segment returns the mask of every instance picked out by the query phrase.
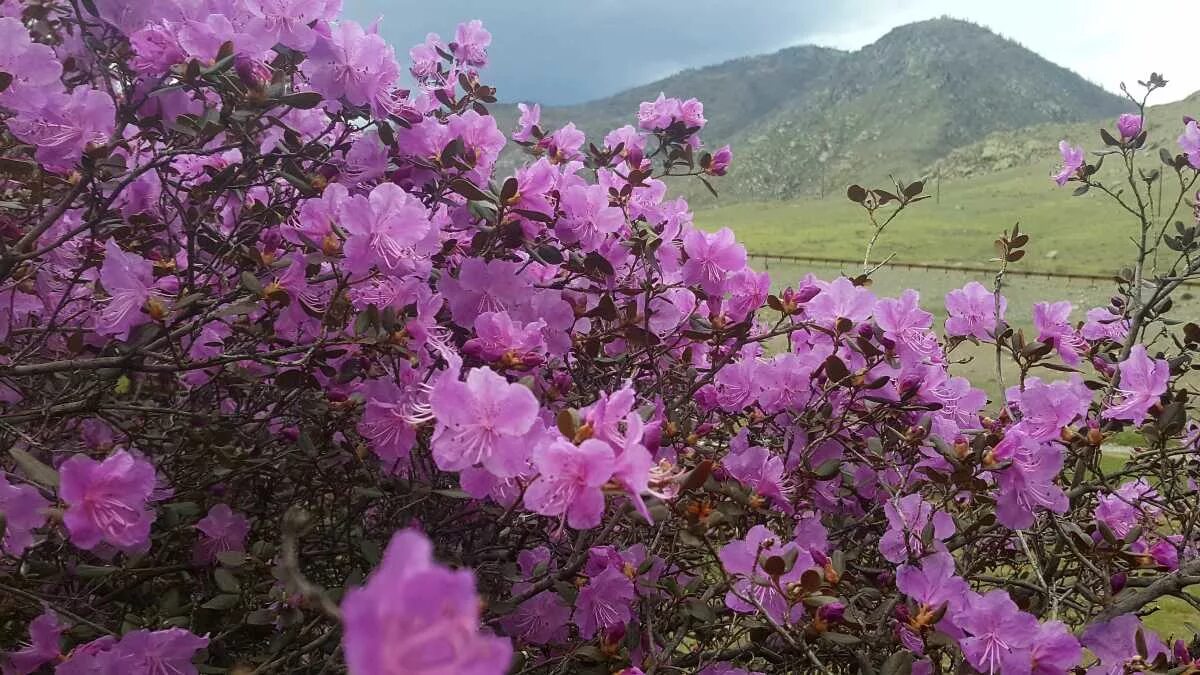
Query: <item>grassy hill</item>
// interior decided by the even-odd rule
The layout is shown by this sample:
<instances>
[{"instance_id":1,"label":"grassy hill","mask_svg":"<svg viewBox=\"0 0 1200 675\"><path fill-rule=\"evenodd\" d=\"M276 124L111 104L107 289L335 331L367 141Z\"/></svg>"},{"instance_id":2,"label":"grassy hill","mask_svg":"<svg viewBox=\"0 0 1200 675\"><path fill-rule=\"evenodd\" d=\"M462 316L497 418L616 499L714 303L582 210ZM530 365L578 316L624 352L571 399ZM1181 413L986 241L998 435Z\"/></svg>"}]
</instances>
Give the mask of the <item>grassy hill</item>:
<instances>
[{"instance_id":1,"label":"grassy hill","mask_svg":"<svg viewBox=\"0 0 1200 675\"><path fill-rule=\"evenodd\" d=\"M955 148L969 145L990 134L1046 123L1063 123L1111 116L1128 109L1126 102L1013 42L973 23L943 18L898 27L876 42L854 52L811 46L792 47L769 55L747 57L682 73L584 105L543 109L546 129L572 120L597 142L606 131L632 122L638 103L659 94L702 99L709 123L703 135L708 146L734 145L735 167L721 184L724 200L787 199L839 191L854 180L882 180L889 174L913 177ZM511 126L512 110L497 107L503 127ZM711 200L697 190L697 207Z\"/></svg>"},{"instance_id":2,"label":"grassy hill","mask_svg":"<svg viewBox=\"0 0 1200 675\"><path fill-rule=\"evenodd\" d=\"M1016 131L995 133L956 151L918 173L930 174L941 168L940 198L920 202L891 225L876 247L876 260L894 251L896 262L983 264L993 256L992 239L1017 221L1032 238L1022 268L1054 272L1112 273L1131 260L1136 222L1097 191L1073 198L1070 188L1058 188L1048 177L1060 163L1057 142L1064 137L1093 150L1099 150L1098 130L1101 121L1037 126ZM697 211L697 222L704 227L731 226L750 251L860 259L871 230L859 205L849 202L840 189L826 197L722 204ZM1200 113L1200 92L1180 102L1153 107L1147 112L1148 148L1145 159L1147 169L1158 165L1156 146L1175 151L1182 115ZM938 181L930 181L927 193L938 194Z\"/></svg>"}]
</instances>

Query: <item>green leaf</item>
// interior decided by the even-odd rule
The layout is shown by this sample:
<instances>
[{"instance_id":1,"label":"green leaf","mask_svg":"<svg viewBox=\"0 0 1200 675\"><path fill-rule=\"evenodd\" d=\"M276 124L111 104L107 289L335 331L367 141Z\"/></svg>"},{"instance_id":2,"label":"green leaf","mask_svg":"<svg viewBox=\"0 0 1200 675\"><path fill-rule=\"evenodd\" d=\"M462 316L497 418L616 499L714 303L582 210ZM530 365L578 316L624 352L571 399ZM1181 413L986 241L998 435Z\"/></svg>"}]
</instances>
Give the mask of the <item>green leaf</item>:
<instances>
[{"instance_id":1,"label":"green leaf","mask_svg":"<svg viewBox=\"0 0 1200 675\"><path fill-rule=\"evenodd\" d=\"M235 594L229 594L223 593L212 598L201 606L201 608L221 611L225 611L236 607L240 602L240 596Z\"/></svg>"},{"instance_id":2,"label":"green leaf","mask_svg":"<svg viewBox=\"0 0 1200 675\"><path fill-rule=\"evenodd\" d=\"M280 103L299 109L305 110L314 108L321 104L323 98L318 92L301 92L285 96L280 99Z\"/></svg>"},{"instance_id":3,"label":"green leaf","mask_svg":"<svg viewBox=\"0 0 1200 675\"><path fill-rule=\"evenodd\" d=\"M214 580L218 588L225 593L236 594L240 592L240 584L236 576L226 568L222 567L218 567L213 572Z\"/></svg>"},{"instance_id":4,"label":"green leaf","mask_svg":"<svg viewBox=\"0 0 1200 675\"><path fill-rule=\"evenodd\" d=\"M25 450L15 447L9 447L9 454L29 479L45 487L57 487L59 483L59 477L56 471L39 460Z\"/></svg>"}]
</instances>

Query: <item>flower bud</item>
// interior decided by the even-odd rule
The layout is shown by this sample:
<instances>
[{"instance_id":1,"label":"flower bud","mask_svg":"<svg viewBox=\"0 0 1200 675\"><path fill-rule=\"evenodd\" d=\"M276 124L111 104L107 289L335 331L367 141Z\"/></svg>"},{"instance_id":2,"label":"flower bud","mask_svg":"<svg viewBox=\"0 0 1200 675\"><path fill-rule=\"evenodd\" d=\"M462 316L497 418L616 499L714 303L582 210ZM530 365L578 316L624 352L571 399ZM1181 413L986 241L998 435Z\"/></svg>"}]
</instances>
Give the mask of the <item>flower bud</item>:
<instances>
[{"instance_id":1,"label":"flower bud","mask_svg":"<svg viewBox=\"0 0 1200 675\"><path fill-rule=\"evenodd\" d=\"M1122 139L1132 139L1140 134L1142 127L1142 117L1139 115L1126 113L1119 116L1117 123L1117 128Z\"/></svg>"},{"instance_id":2,"label":"flower bud","mask_svg":"<svg viewBox=\"0 0 1200 675\"><path fill-rule=\"evenodd\" d=\"M1127 581L1127 575L1123 572L1117 572L1110 577L1110 588L1114 594L1118 593L1125 588Z\"/></svg>"}]
</instances>

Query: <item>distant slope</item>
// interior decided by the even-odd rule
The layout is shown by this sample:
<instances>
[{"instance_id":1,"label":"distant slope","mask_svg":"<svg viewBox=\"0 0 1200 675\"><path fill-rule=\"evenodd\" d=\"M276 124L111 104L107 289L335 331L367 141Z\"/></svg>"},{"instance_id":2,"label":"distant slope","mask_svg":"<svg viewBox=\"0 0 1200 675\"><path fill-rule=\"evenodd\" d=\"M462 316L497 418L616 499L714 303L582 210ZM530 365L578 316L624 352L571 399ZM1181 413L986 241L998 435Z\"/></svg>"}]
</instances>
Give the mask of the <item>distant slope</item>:
<instances>
[{"instance_id":1,"label":"distant slope","mask_svg":"<svg viewBox=\"0 0 1200 675\"><path fill-rule=\"evenodd\" d=\"M932 163L926 170L929 174L940 169L944 178L977 176L1019 167L1043 167L1047 170L1061 162L1057 147L1058 141L1065 139L1090 151L1102 150L1097 130L1103 125L1113 130L1114 119L1101 119L1087 122L1042 124L1014 131L994 132L977 142L959 148ZM1178 154L1177 139L1182 131L1182 118L1186 115L1200 117L1200 92L1196 92L1181 101L1150 107L1146 115L1148 162L1157 163L1155 148L1164 146L1173 154Z\"/></svg>"},{"instance_id":2,"label":"distant slope","mask_svg":"<svg viewBox=\"0 0 1200 675\"><path fill-rule=\"evenodd\" d=\"M720 182L722 200L791 198L840 190L848 181L881 181L891 174L912 178L952 150L994 133L1045 123L1060 123L1109 117L1129 109L1124 101L1017 44L970 22L943 18L901 26L855 53L807 45L688 71L587 104L543 110L547 129L572 120L598 144L604 132L633 121L638 103L665 91L666 95L702 99L709 124L703 135L709 147L732 143L735 155L734 170ZM512 110L498 110L502 123L511 126Z\"/></svg>"}]
</instances>

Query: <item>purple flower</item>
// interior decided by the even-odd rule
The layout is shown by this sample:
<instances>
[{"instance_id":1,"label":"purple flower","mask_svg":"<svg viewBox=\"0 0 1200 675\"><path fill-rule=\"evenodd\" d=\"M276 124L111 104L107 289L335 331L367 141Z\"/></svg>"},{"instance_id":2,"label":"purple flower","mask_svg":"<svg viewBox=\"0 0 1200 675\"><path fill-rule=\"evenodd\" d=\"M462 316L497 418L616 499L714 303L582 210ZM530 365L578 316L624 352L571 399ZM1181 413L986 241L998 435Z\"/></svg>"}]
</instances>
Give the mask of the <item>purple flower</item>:
<instances>
[{"instance_id":1,"label":"purple flower","mask_svg":"<svg viewBox=\"0 0 1200 675\"><path fill-rule=\"evenodd\" d=\"M1088 669L1087 675L1122 675L1127 672L1125 664L1139 657L1136 638L1138 631L1142 632L1148 653L1146 658L1152 662L1159 654L1168 655L1168 649L1156 633L1143 626L1135 615L1125 614L1109 621L1090 625L1085 629L1080 638L1080 642L1098 658L1100 663Z\"/></svg>"},{"instance_id":2,"label":"purple flower","mask_svg":"<svg viewBox=\"0 0 1200 675\"><path fill-rule=\"evenodd\" d=\"M543 362L546 349L544 337L542 333L545 323L541 320L524 325L514 322L507 312L485 312L476 318L474 326L476 335L464 344L463 353L487 362L502 361L501 366L523 368L535 366Z\"/></svg>"},{"instance_id":3,"label":"purple flower","mask_svg":"<svg viewBox=\"0 0 1200 675\"><path fill-rule=\"evenodd\" d=\"M1054 176L1056 183L1060 186L1065 185L1080 169L1084 164L1085 154L1083 149L1070 146L1066 139L1059 142L1059 149L1062 156L1063 165L1059 173Z\"/></svg>"},{"instance_id":4,"label":"purple flower","mask_svg":"<svg viewBox=\"0 0 1200 675\"><path fill-rule=\"evenodd\" d=\"M982 673L1030 673L1032 660L1031 644L1038 632L1038 621L1033 615L1020 611L1005 590L995 589L969 603L955 618L957 625L971 635L960 640L961 649L968 662Z\"/></svg>"},{"instance_id":5,"label":"purple flower","mask_svg":"<svg viewBox=\"0 0 1200 675\"><path fill-rule=\"evenodd\" d=\"M621 230L625 222L624 215L620 208L610 205L607 189L599 185L579 185L566 188L561 192L560 205L564 215L555 223L555 232L564 243L579 243L584 252L596 251L608 236Z\"/></svg>"},{"instance_id":6,"label":"purple flower","mask_svg":"<svg viewBox=\"0 0 1200 675\"><path fill-rule=\"evenodd\" d=\"M246 517L234 511L226 504L217 504L211 508L206 516L196 523L196 529L203 533L197 542L194 552L194 559L201 563L210 563L216 559L217 554L228 551L244 551L246 538L250 527Z\"/></svg>"},{"instance_id":7,"label":"purple flower","mask_svg":"<svg viewBox=\"0 0 1200 675\"><path fill-rule=\"evenodd\" d=\"M477 68L486 66L488 56L487 47L491 44L492 36L484 27L480 20L472 20L465 23L460 23L456 29L454 42L450 45L452 54L463 64Z\"/></svg>"},{"instance_id":8,"label":"purple flower","mask_svg":"<svg viewBox=\"0 0 1200 675\"><path fill-rule=\"evenodd\" d=\"M1031 650L1032 662L1032 675L1063 675L1070 672L1079 662L1082 656L1082 649L1078 641L1067 626L1059 621L1047 621L1039 625Z\"/></svg>"},{"instance_id":9,"label":"purple flower","mask_svg":"<svg viewBox=\"0 0 1200 675\"><path fill-rule=\"evenodd\" d=\"M152 262L140 256L123 250L111 237L105 244L105 256L98 279L110 297L95 320L95 329L98 334L114 337L120 340L127 340L131 329L148 321L150 317L141 311L151 297L151 289L154 283Z\"/></svg>"},{"instance_id":10,"label":"purple flower","mask_svg":"<svg viewBox=\"0 0 1200 675\"><path fill-rule=\"evenodd\" d=\"M1080 332L1083 338L1090 341L1108 340L1117 343L1122 343L1128 334L1129 326L1129 321L1120 316L1115 314L1105 307L1098 307L1088 310L1086 315L1087 319Z\"/></svg>"},{"instance_id":11,"label":"purple flower","mask_svg":"<svg viewBox=\"0 0 1200 675\"><path fill-rule=\"evenodd\" d=\"M60 623L55 613L48 610L31 621L28 628L30 639L26 646L16 651L4 653L0 659L4 675L27 675L36 671L45 664L55 661L60 655L60 638L66 626Z\"/></svg>"},{"instance_id":12,"label":"purple flower","mask_svg":"<svg viewBox=\"0 0 1200 675\"><path fill-rule=\"evenodd\" d=\"M1126 113L1119 116L1116 125L1122 140L1134 139L1142 131L1143 120L1141 116L1136 114Z\"/></svg>"},{"instance_id":13,"label":"purple flower","mask_svg":"<svg viewBox=\"0 0 1200 675\"><path fill-rule=\"evenodd\" d=\"M149 532L156 515L146 505L155 488L156 478L154 469L150 463L121 450L100 462L82 455L75 455L63 463L59 470L60 480L59 497L69 505L63 519L73 543L80 548L90 550L103 542L127 552L147 549L149 542Z\"/></svg>"},{"instance_id":14,"label":"purple flower","mask_svg":"<svg viewBox=\"0 0 1200 675\"><path fill-rule=\"evenodd\" d=\"M1033 309L1034 327L1039 331L1037 341L1054 345L1063 361L1071 366L1079 363L1079 355L1087 350L1087 344L1069 323L1069 316L1073 308L1070 302L1062 301L1051 303L1042 302L1035 304Z\"/></svg>"},{"instance_id":15,"label":"purple flower","mask_svg":"<svg viewBox=\"0 0 1200 675\"><path fill-rule=\"evenodd\" d=\"M631 606L635 598L635 589L631 580L617 567L607 567L597 575L591 578L586 586L581 589L576 599L573 620L579 630L580 636L587 640L592 639L598 631L623 626L632 619Z\"/></svg>"},{"instance_id":16,"label":"purple flower","mask_svg":"<svg viewBox=\"0 0 1200 675\"><path fill-rule=\"evenodd\" d=\"M179 627L159 631L137 630L125 634L114 648L111 663L112 672L131 673L168 673L182 675L197 675L197 669L192 663L192 659L197 651L206 647L209 641L207 637L199 637Z\"/></svg>"},{"instance_id":17,"label":"purple flower","mask_svg":"<svg viewBox=\"0 0 1200 675\"><path fill-rule=\"evenodd\" d=\"M676 98L667 99L661 91L656 100L652 102L640 102L637 115L639 128L654 131L665 129L682 115L681 102Z\"/></svg>"},{"instance_id":18,"label":"purple flower","mask_svg":"<svg viewBox=\"0 0 1200 675\"><path fill-rule=\"evenodd\" d=\"M710 665L699 671L696 675L763 675L763 673L756 671L748 671L744 669L736 667L728 662L719 662Z\"/></svg>"},{"instance_id":19,"label":"purple flower","mask_svg":"<svg viewBox=\"0 0 1200 675\"><path fill-rule=\"evenodd\" d=\"M948 552L938 552L921 559L919 566L907 564L898 567L896 573L896 586L904 594L925 608L932 610L946 604L952 610L957 610L965 604L969 588L965 580L955 574L955 560Z\"/></svg>"},{"instance_id":20,"label":"purple flower","mask_svg":"<svg viewBox=\"0 0 1200 675\"><path fill-rule=\"evenodd\" d=\"M792 607L788 599L768 581L771 577L764 568L764 562L773 557L787 558L795 556L795 563L778 578L779 585L785 589L789 583L798 581L804 572L814 566L811 554L802 551L794 540L780 545L780 539L764 526L758 524L747 533L745 539L729 542L719 551L719 558L727 573L736 578L725 598L726 606L738 613L753 613L758 611L755 601L777 622L785 623L803 613L803 607Z\"/></svg>"},{"instance_id":21,"label":"purple flower","mask_svg":"<svg viewBox=\"0 0 1200 675\"><path fill-rule=\"evenodd\" d=\"M613 475L616 467L613 451L609 445L597 439L584 440L578 447L561 438L535 448L532 461L540 474L525 493L525 506L534 512L548 516L561 516L565 514L568 525L576 529L588 529L599 525L605 506L603 487Z\"/></svg>"},{"instance_id":22,"label":"purple flower","mask_svg":"<svg viewBox=\"0 0 1200 675\"><path fill-rule=\"evenodd\" d=\"M956 289L948 293L944 299L948 315L945 324L946 334L952 336L964 336L971 335L981 340L991 340L996 329L995 295L980 283L972 281L960 289ZM1000 296L1000 319L1003 320L1007 305L1006 297Z\"/></svg>"},{"instance_id":23,"label":"purple flower","mask_svg":"<svg viewBox=\"0 0 1200 675\"><path fill-rule=\"evenodd\" d=\"M753 490L756 494L771 498L775 505L789 513L793 510L789 497L792 487L785 476L785 468L782 459L763 446L752 446L740 452L731 453L724 458L722 465L728 474Z\"/></svg>"},{"instance_id":24,"label":"purple flower","mask_svg":"<svg viewBox=\"0 0 1200 675\"><path fill-rule=\"evenodd\" d=\"M314 89L328 99L343 99L355 106L369 105L376 117L385 117L391 107L390 91L401 73L392 48L378 33L365 31L362 26L352 21L344 20L328 27L328 34L319 37L304 64L310 83Z\"/></svg>"},{"instance_id":25,"label":"purple flower","mask_svg":"<svg viewBox=\"0 0 1200 675\"><path fill-rule=\"evenodd\" d=\"M517 105L520 112L518 123L518 128L511 134L511 138L515 141L520 142L532 142L536 140L533 129L537 128L540 121L541 112L540 105L535 103L531 106L524 103L518 103Z\"/></svg>"},{"instance_id":26,"label":"purple flower","mask_svg":"<svg viewBox=\"0 0 1200 675\"><path fill-rule=\"evenodd\" d=\"M568 124L539 141L539 146L545 149L548 159L554 164L565 164L572 161L582 159L583 154L579 151L586 139L583 132L577 129L573 122ZM607 194L602 186L594 186L599 188Z\"/></svg>"},{"instance_id":27,"label":"purple flower","mask_svg":"<svg viewBox=\"0 0 1200 675\"><path fill-rule=\"evenodd\" d=\"M727 172L732 160L732 152L729 145L725 145L718 149L712 156L708 166L704 169L707 174L714 176L724 176Z\"/></svg>"},{"instance_id":28,"label":"purple flower","mask_svg":"<svg viewBox=\"0 0 1200 675\"><path fill-rule=\"evenodd\" d=\"M561 644L568 639L568 625L571 619L572 609L563 603L562 598L554 591L546 590L525 601L509 614L505 615L500 622L505 632L523 642L536 645ZM525 592L531 584L519 583L513 586L513 594L519 594Z\"/></svg>"},{"instance_id":29,"label":"purple flower","mask_svg":"<svg viewBox=\"0 0 1200 675\"><path fill-rule=\"evenodd\" d=\"M524 438L536 421L539 408L537 400L527 387L509 381L486 366L469 371L465 382L452 378L443 378L433 388L430 403L438 424L432 443L433 456L439 468L445 471L459 471L479 464L498 477L512 477L526 470L530 451Z\"/></svg>"},{"instance_id":30,"label":"purple flower","mask_svg":"<svg viewBox=\"0 0 1200 675\"><path fill-rule=\"evenodd\" d=\"M83 151L91 144L105 144L115 128L115 105L109 93L86 87L78 87L68 94L57 94L36 110L20 114L7 121L9 130L19 139L36 147L36 159L48 170L64 173L75 168Z\"/></svg>"},{"instance_id":31,"label":"purple flower","mask_svg":"<svg viewBox=\"0 0 1200 675\"><path fill-rule=\"evenodd\" d=\"M50 504L33 485L13 485L9 483L6 476L0 471L0 513L5 523L4 535L0 540L0 551L10 556L19 557L33 542L33 531L43 525L47 519L46 510Z\"/></svg>"},{"instance_id":32,"label":"purple flower","mask_svg":"<svg viewBox=\"0 0 1200 675\"><path fill-rule=\"evenodd\" d=\"M934 550L945 550L944 540L955 534L956 528L952 518L946 513L936 509L922 498L920 494L911 494L885 503L884 512L890 526L880 540L879 547L886 560L895 563L900 563L912 558L920 558L925 551L922 543L927 529L931 528Z\"/></svg>"},{"instance_id":33,"label":"purple flower","mask_svg":"<svg viewBox=\"0 0 1200 675\"><path fill-rule=\"evenodd\" d=\"M48 95L61 92L63 87L61 82L62 66L52 47L33 42L28 30L19 18L5 17L0 19L0 71L10 74L13 78L7 89L0 93L0 107L21 111L36 109L46 102Z\"/></svg>"},{"instance_id":34,"label":"purple flower","mask_svg":"<svg viewBox=\"0 0 1200 675\"><path fill-rule=\"evenodd\" d=\"M692 228L683 236L683 246L688 258L684 264L682 272L685 283L691 284L698 283L705 292L713 296L718 296L723 293L727 276L746 266L746 249L737 242L734 234L729 228L723 228L714 233L706 233L698 229Z\"/></svg>"},{"instance_id":35,"label":"purple flower","mask_svg":"<svg viewBox=\"0 0 1200 675\"><path fill-rule=\"evenodd\" d=\"M460 267L458 277L443 276L439 283L439 288L447 300L455 323L466 328L472 327L477 316L485 312L497 312L512 309L526 301L533 290L530 283L519 274L519 265L513 262L500 260L487 261L473 257L465 260Z\"/></svg>"},{"instance_id":36,"label":"purple flower","mask_svg":"<svg viewBox=\"0 0 1200 675\"><path fill-rule=\"evenodd\" d=\"M919 308L919 295L916 290L908 289L898 299L888 298L879 301L874 310L875 321L883 331L884 337L893 343L902 360L918 363L929 361L937 362L941 360L941 347L936 337L930 330L933 315Z\"/></svg>"},{"instance_id":37,"label":"purple flower","mask_svg":"<svg viewBox=\"0 0 1200 675\"><path fill-rule=\"evenodd\" d=\"M1134 526L1143 521L1150 522L1157 518L1162 510L1154 504L1161 496L1143 477L1123 483L1114 493L1099 496L1093 514L1097 521L1104 524L1119 538L1124 538Z\"/></svg>"},{"instance_id":38,"label":"purple flower","mask_svg":"<svg viewBox=\"0 0 1200 675\"><path fill-rule=\"evenodd\" d=\"M512 653L510 640L480 632L480 605L471 571L451 570L435 563L432 556L432 546L425 536L414 530L402 530L393 535L379 566L370 576L365 586L348 590L341 604L344 627L343 645L349 670L357 675L386 675L403 672L415 675L432 675L436 673L460 673L464 675L500 675L507 672Z\"/></svg>"},{"instance_id":39,"label":"purple flower","mask_svg":"<svg viewBox=\"0 0 1200 675\"><path fill-rule=\"evenodd\" d=\"M856 286L847 277L840 277L824 285L818 294L809 301L806 308L809 315L826 324L832 325L840 318L858 322L863 321L870 317L876 303L874 294L865 287Z\"/></svg>"},{"instance_id":40,"label":"purple flower","mask_svg":"<svg viewBox=\"0 0 1200 675\"><path fill-rule=\"evenodd\" d=\"M997 460L1012 462L1009 466L998 472L997 480L996 515L1000 523L1011 529L1025 529L1034 523L1035 510L1044 509L1063 514L1069 506L1067 496L1054 482L1063 466L1062 449L1056 444L1042 443L1024 434L1018 429L1011 429L994 449L994 455Z\"/></svg>"},{"instance_id":41,"label":"purple flower","mask_svg":"<svg viewBox=\"0 0 1200 675\"><path fill-rule=\"evenodd\" d=\"M349 235L344 248L349 270L355 273L366 272L372 264L385 272L394 272L402 269L403 263L417 256L416 248L429 232L431 227L427 211L420 202L393 183L384 183L375 187L368 197L360 195L352 197L341 203L341 224Z\"/></svg>"},{"instance_id":42,"label":"purple flower","mask_svg":"<svg viewBox=\"0 0 1200 675\"><path fill-rule=\"evenodd\" d=\"M1065 427L1086 414L1093 395L1077 374L1069 379L1045 383L1039 378L1031 377L1026 380L1024 391L1015 386L1008 389L1006 395L1011 405L1016 407L1017 426L1022 433L1040 441L1046 441L1058 438Z\"/></svg>"},{"instance_id":43,"label":"purple flower","mask_svg":"<svg viewBox=\"0 0 1200 675\"><path fill-rule=\"evenodd\" d=\"M1193 168L1200 169L1200 128L1196 120L1189 120L1186 125L1184 132L1178 139L1178 143L1180 147L1187 156L1189 163Z\"/></svg>"},{"instance_id":44,"label":"purple flower","mask_svg":"<svg viewBox=\"0 0 1200 675\"><path fill-rule=\"evenodd\" d=\"M1148 417L1150 408L1157 404L1160 398L1166 391L1170 375L1170 365L1164 360L1148 358L1144 345L1139 344L1133 347L1127 359L1118 364L1120 376L1116 394L1119 401L1104 409L1102 413L1103 418L1125 420L1140 425Z\"/></svg>"}]
</instances>

